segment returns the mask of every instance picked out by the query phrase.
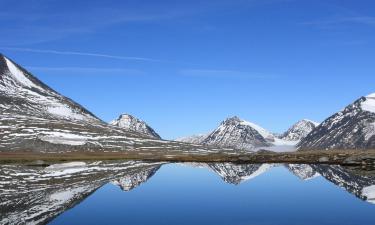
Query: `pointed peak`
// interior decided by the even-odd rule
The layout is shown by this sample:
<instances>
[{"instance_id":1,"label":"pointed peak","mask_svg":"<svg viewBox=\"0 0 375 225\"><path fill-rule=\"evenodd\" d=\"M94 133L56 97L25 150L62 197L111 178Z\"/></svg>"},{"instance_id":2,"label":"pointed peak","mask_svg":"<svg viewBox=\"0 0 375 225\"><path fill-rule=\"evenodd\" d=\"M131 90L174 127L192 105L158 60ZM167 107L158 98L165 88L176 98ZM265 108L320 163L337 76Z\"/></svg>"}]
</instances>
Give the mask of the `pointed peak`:
<instances>
[{"instance_id":1,"label":"pointed peak","mask_svg":"<svg viewBox=\"0 0 375 225\"><path fill-rule=\"evenodd\" d=\"M121 115L120 113L119 119L126 118L135 118L135 117L131 115L126 113L122 113Z\"/></svg>"},{"instance_id":2,"label":"pointed peak","mask_svg":"<svg viewBox=\"0 0 375 225\"><path fill-rule=\"evenodd\" d=\"M298 122L297 123L301 122L305 122L315 124L313 125L318 126L320 123L314 121L309 119L303 119Z\"/></svg>"},{"instance_id":3,"label":"pointed peak","mask_svg":"<svg viewBox=\"0 0 375 225\"><path fill-rule=\"evenodd\" d=\"M234 121L238 122L237 121L239 122L244 121L237 116L231 116L233 117L229 117L224 120L224 122Z\"/></svg>"}]
</instances>

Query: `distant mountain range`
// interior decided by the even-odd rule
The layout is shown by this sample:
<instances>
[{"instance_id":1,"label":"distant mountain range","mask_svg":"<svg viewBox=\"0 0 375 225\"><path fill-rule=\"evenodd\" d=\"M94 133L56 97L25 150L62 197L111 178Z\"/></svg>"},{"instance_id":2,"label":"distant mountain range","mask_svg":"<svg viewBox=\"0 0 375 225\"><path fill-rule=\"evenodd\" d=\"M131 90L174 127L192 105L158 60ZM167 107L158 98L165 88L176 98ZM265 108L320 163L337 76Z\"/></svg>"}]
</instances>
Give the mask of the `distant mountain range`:
<instances>
[{"instance_id":1,"label":"distant mountain range","mask_svg":"<svg viewBox=\"0 0 375 225\"><path fill-rule=\"evenodd\" d=\"M176 139L176 141L180 141L198 144L230 148L252 150L259 150L261 149L277 151L288 151L295 150L295 146L300 139L304 138L307 134L313 130L318 123L305 119L298 122L281 135L276 135L268 131L257 124L243 120L236 116L234 117L228 118L221 123L217 128L210 133L205 135L197 135Z\"/></svg>"},{"instance_id":2,"label":"distant mountain range","mask_svg":"<svg viewBox=\"0 0 375 225\"><path fill-rule=\"evenodd\" d=\"M70 99L63 96L46 85L24 69L5 56L0 54L0 152L23 152L46 153L81 152L113 152L146 149L150 151L158 148L164 151L175 149L189 149L194 154L194 149L191 145L175 142L159 140L160 136L141 121L129 116L122 115L113 126L101 120L82 106ZM196 151L201 154L201 149Z\"/></svg>"},{"instance_id":3,"label":"distant mountain range","mask_svg":"<svg viewBox=\"0 0 375 225\"><path fill-rule=\"evenodd\" d=\"M53 90L7 57L0 55L0 127L2 131L0 135L0 152L15 151L49 152L100 151L104 150L109 151L139 150L160 147L159 149L188 149L201 148L196 145L202 145L212 149L224 148L255 151L260 150L283 151L326 149L375 149L375 93L359 99L341 111L331 116L319 124L310 120L305 119L298 122L281 135L274 134L254 123L235 117L225 119L218 127L208 134L198 135L176 139L176 141L163 141L157 132L143 121L128 114L123 114L109 124L105 123L81 105ZM201 149L196 150L201 153Z\"/></svg>"}]
</instances>

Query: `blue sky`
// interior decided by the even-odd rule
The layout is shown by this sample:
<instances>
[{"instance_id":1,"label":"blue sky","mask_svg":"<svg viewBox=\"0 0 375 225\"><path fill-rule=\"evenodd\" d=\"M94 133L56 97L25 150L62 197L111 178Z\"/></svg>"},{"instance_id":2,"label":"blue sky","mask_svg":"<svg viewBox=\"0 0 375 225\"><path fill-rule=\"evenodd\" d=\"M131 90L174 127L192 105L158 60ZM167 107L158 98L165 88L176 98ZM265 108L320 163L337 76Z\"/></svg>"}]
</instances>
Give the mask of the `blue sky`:
<instances>
[{"instance_id":1,"label":"blue sky","mask_svg":"<svg viewBox=\"0 0 375 225\"><path fill-rule=\"evenodd\" d=\"M172 138L197 133L205 133L216 127L225 117L237 115L275 132L281 132L299 119L308 118L319 122L359 97L375 91L375 18L375 1L323 0L280 0L150 1L80 1L34 0L22 1L0 0L0 24L1 30L0 51L26 68L53 88L83 105L105 121L111 120L124 112L132 114L146 121L164 138Z\"/></svg>"}]
</instances>

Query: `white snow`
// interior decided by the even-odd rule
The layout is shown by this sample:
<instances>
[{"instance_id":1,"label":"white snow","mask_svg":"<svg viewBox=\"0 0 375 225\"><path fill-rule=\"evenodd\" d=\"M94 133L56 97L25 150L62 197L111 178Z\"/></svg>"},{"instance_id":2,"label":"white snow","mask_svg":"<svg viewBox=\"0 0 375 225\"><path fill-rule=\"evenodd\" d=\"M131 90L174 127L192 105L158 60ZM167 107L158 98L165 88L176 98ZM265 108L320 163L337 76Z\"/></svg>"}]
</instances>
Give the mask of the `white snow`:
<instances>
[{"instance_id":1,"label":"white snow","mask_svg":"<svg viewBox=\"0 0 375 225\"><path fill-rule=\"evenodd\" d=\"M67 162L69 163L65 163L55 164L51 165L45 168L47 170L52 170L63 169L75 167L83 167L88 165L84 162Z\"/></svg>"},{"instance_id":2,"label":"white snow","mask_svg":"<svg viewBox=\"0 0 375 225\"><path fill-rule=\"evenodd\" d=\"M273 165L269 164L262 164L257 170L250 175L248 176L243 177L242 180L250 180L264 173L269 170L269 169L273 167Z\"/></svg>"},{"instance_id":3,"label":"white snow","mask_svg":"<svg viewBox=\"0 0 375 225\"><path fill-rule=\"evenodd\" d=\"M59 105L57 106L49 107L47 110L48 112L62 117L75 119L80 120L84 118L84 116L73 112L69 107L63 105Z\"/></svg>"},{"instance_id":4,"label":"white snow","mask_svg":"<svg viewBox=\"0 0 375 225\"><path fill-rule=\"evenodd\" d=\"M320 125L320 123L313 121L309 119L303 119L303 121L311 122L312 123L316 126Z\"/></svg>"},{"instance_id":5,"label":"white snow","mask_svg":"<svg viewBox=\"0 0 375 225\"><path fill-rule=\"evenodd\" d=\"M60 144L77 145L85 145L83 144L87 143L88 137L74 134L52 131L54 132L44 132L45 136L40 137L41 140L56 144Z\"/></svg>"},{"instance_id":6,"label":"white snow","mask_svg":"<svg viewBox=\"0 0 375 225\"><path fill-rule=\"evenodd\" d=\"M79 188L75 188L64 191L54 193L50 195L50 200L54 201L65 202L66 202L74 198L74 196L81 193L86 191L87 188L83 187L77 187Z\"/></svg>"},{"instance_id":7,"label":"white snow","mask_svg":"<svg viewBox=\"0 0 375 225\"><path fill-rule=\"evenodd\" d=\"M274 135L270 133L270 132L258 125L250 122L248 121L242 120L240 124L250 126L256 130L261 135L266 139L270 139L274 138Z\"/></svg>"},{"instance_id":8,"label":"white snow","mask_svg":"<svg viewBox=\"0 0 375 225\"><path fill-rule=\"evenodd\" d=\"M366 99L365 101L361 103L361 108L366 111L368 111L374 113L375 113L375 93L374 93L372 94L371 94L367 96L366 95Z\"/></svg>"},{"instance_id":9,"label":"white snow","mask_svg":"<svg viewBox=\"0 0 375 225\"><path fill-rule=\"evenodd\" d=\"M363 187L362 194L367 197L367 201L370 203L375 204L375 185L371 185L373 186L369 186L364 188Z\"/></svg>"},{"instance_id":10,"label":"white snow","mask_svg":"<svg viewBox=\"0 0 375 225\"><path fill-rule=\"evenodd\" d=\"M27 78L23 72L14 64L8 59L5 56L4 58L5 60L8 68L10 72L17 81L24 86L29 87L31 87L40 88L37 86Z\"/></svg>"}]
</instances>

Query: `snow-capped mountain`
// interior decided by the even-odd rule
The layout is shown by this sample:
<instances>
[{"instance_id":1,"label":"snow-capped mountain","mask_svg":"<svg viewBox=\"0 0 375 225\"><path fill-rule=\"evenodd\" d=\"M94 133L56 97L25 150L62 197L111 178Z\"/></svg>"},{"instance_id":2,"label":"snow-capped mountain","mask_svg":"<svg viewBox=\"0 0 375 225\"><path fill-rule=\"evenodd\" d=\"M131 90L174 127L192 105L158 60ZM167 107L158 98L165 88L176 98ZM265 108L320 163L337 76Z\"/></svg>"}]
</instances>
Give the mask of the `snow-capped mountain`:
<instances>
[{"instance_id":1,"label":"snow-capped mountain","mask_svg":"<svg viewBox=\"0 0 375 225\"><path fill-rule=\"evenodd\" d=\"M298 148L302 150L315 149L375 149L375 92L365 97L360 98L341 111L333 115L324 121L298 143Z\"/></svg>"},{"instance_id":2,"label":"snow-capped mountain","mask_svg":"<svg viewBox=\"0 0 375 225\"><path fill-rule=\"evenodd\" d=\"M0 56L0 97L1 101L0 108L3 114L21 113L25 116L36 117L41 117L51 119L59 119L84 121L97 123L101 121L87 110L73 101L61 95L47 86L11 60L1 55Z\"/></svg>"},{"instance_id":3,"label":"snow-capped mountain","mask_svg":"<svg viewBox=\"0 0 375 225\"><path fill-rule=\"evenodd\" d=\"M285 140L280 138L258 125L241 119L235 116L235 117L228 118L221 123L216 129L209 134L203 135L199 135L182 138L175 140L185 142L210 146L216 146L226 148L230 148L244 150L256 151L262 149L274 151L295 151L294 145L298 142L293 140Z\"/></svg>"},{"instance_id":4,"label":"snow-capped mountain","mask_svg":"<svg viewBox=\"0 0 375 225\"><path fill-rule=\"evenodd\" d=\"M296 141L300 140L308 135L315 127L319 125L320 124L313 121L305 119L301 120L296 123L285 132L279 136L281 139L289 141Z\"/></svg>"},{"instance_id":5,"label":"snow-capped mountain","mask_svg":"<svg viewBox=\"0 0 375 225\"><path fill-rule=\"evenodd\" d=\"M175 139L175 141L189 143L196 144L200 144L202 143L204 139L206 139L209 134L197 134L199 135L195 135L184 137L179 138Z\"/></svg>"},{"instance_id":6,"label":"snow-capped mountain","mask_svg":"<svg viewBox=\"0 0 375 225\"><path fill-rule=\"evenodd\" d=\"M135 150L160 151L183 151L188 149L191 154L207 154L218 150L200 147L199 149L186 143L158 140L147 135L132 131L128 131L108 124L99 119L79 104L53 90L24 69L5 56L0 54L0 152L22 152L51 153L76 152L89 152L102 151L113 152Z\"/></svg>"},{"instance_id":7,"label":"snow-capped mountain","mask_svg":"<svg viewBox=\"0 0 375 225\"><path fill-rule=\"evenodd\" d=\"M161 137L147 124L143 121L131 115L127 114L121 114L118 118L110 122L110 124L119 127L128 131L136 132L144 134L154 138L161 139Z\"/></svg>"},{"instance_id":8,"label":"snow-capped mountain","mask_svg":"<svg viewBox=\"0 0 375 225\"><path fill-rule=\"evenodd\" d=\"M237 117L232 117L225 120L211 133L201 142L201 144L208 145L212 145L220 147L224 147L237 149L252 150L261 147L271 146L270 142L274 141L274 136L263 128L255 124L248 122Z\"/></svg>"}]
</instances>

